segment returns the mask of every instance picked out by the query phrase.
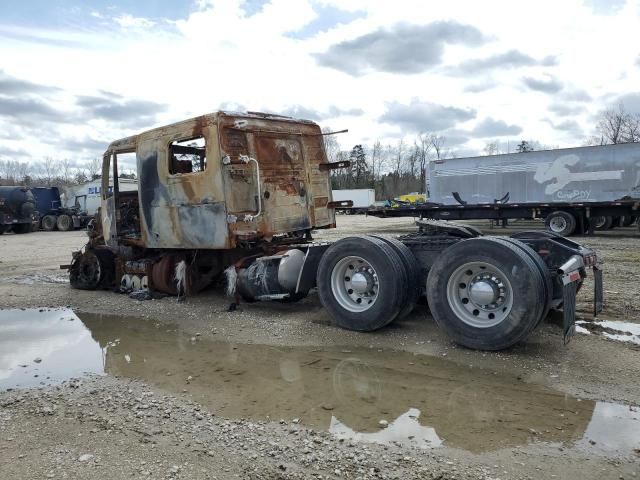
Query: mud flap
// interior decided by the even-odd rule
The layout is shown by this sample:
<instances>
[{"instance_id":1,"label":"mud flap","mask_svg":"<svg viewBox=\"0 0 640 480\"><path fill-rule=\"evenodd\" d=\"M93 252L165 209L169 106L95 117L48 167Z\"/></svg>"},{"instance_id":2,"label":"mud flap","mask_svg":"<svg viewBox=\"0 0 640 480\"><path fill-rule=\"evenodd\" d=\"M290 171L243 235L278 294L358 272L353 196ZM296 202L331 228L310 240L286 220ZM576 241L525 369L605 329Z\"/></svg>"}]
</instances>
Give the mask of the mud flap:
<instances>
[{"instance_id":1,"label":"mud flap","mask_svg":"<svg viewBox=\"0 0 640 480\"><path fill-rule=\"evenodd\" d=\"M568 282L563 287L563 341L564 345L568 344L575 331L576 296L577 292L577 282Z\"/></svg>"},{"instance_id":2,"label":"mud flap","mask_svg":"<svg viewBox=\"0 0 640 480\"><path fill-rule=\"evenodd\" d=\"M603 272L601 268L597 265L593 267L594 283L594 307L593 314L595 318L603 309L604 304L603 283Z\"/></svg>"}]
</instances>

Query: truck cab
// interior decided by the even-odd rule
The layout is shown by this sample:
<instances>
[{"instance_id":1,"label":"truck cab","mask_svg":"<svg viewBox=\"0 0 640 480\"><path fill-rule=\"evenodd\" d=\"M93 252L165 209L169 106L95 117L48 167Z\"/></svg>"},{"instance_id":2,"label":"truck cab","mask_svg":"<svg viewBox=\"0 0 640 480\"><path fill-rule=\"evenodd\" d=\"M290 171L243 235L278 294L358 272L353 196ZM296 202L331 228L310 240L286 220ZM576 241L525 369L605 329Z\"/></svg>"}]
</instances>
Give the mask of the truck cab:
<instances>
[{"instance_id":1,"label":"truck cab","mask_svg":"<svg viewBox=\"0 0 640 480\"><path fill-rule=\"evenodd\" d=\"M201 249L215 250L236 248L240 243L266 241L282 236L305 236L311 229L333 227L335 223L327 164L321 130L316 123L267 114L216 112L112 142L103 157L101 224L106 245L113 246L120 244L148 248ZM118 182L119 157L134 153L140 186L138 192L120 192ZM109 178L113 178L113 189L108 188Z\"/></svg>"}]
</instances>

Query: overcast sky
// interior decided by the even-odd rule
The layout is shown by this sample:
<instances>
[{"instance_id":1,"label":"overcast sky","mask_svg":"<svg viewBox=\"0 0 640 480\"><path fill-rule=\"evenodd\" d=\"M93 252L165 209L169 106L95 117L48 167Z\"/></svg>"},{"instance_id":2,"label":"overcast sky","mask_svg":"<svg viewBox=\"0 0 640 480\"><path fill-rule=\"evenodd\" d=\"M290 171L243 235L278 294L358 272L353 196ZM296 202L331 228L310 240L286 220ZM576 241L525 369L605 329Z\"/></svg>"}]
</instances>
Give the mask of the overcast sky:
<instances>
[{"instance_id":1,"label":"overcast sky","mask_svg":"<svg viewBox=\"0 0 640 480\"><path fill-rule=\"evenodd\" d=\"M598 111L622 101L630 111L640 112L640 0L434 1L414 0L94 0L27 0L0 3L0 159L39 160L45 156L83 160L102 153L109 141L157 126L224 108L273 112L308 118L335 129L350 129L338 139L345 150L356 143L391 142L423 132L445 135L448 146L463 155L477 153L492 139L515 142L525 138L560 147L580 145L592 134Z\"/></svg>"}]
</instances>

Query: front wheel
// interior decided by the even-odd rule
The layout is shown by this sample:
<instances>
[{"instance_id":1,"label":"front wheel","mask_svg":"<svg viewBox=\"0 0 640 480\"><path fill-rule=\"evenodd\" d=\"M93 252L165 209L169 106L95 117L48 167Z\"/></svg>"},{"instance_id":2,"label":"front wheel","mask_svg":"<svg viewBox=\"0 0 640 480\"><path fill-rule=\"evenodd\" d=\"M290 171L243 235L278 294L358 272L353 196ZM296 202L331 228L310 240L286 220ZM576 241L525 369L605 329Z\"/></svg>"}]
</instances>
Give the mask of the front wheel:
<instances>
[{"instance_id":1,"label":"front wheel","mask_svg":"<svg viewBox=\"0 0 640 480\"><path fill-rule=\"evenodd\" d=\"M88 250L74 259L70 269L70 283L73 288L85 290L94 290L100 288L106 288L112 286L114 280L115 268L113 254L107 250Z\"/></svg>"},{"instance_id":2,"label":"front wheel","mask_svg":"<svg viewBox=\"0 0 640 480\"><path fill-rule=\"evenodd\" d=\"M526 252L518 246L490 238L476 238L462 241L446 249L434 263L429 273L427 283L427 296L432 315L439 326L444 329L455 342L469 348L484 350L499 350L507 348L524 339L539 322L547 308L547 294L544 280L537 266Z\"/></svg>"},{"instance_id":3,"label":"front wheel","mask_svg":"<svg viewBox=\"0 0 640 480\"><path fill-rule=\"evenodd\" d=\"M376 238L363 236L345 238L333 244L323 255L319 264L316 281L321 302L338 326L351 330L371 331L381 328L394 320L402 308L408 286L407 274L397 253L385 242Z\"/></svg>"}]
</instances>

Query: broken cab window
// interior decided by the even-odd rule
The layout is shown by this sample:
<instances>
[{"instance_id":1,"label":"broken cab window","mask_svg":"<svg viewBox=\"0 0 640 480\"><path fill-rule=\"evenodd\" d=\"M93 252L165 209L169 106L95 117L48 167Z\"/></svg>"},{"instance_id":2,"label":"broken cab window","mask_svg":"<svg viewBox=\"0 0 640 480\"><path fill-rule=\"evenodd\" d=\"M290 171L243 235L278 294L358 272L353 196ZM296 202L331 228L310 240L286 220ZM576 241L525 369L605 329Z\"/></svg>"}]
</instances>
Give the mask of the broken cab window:
<instances>
[{"instance_id":1,"label":"broken cab window","mask_svg":"<svg viewBox=\"0 0 640 480\"><path fill-rule=\"evenodd\" d=\"M206 170L206 147L204 137L196 137L188 139L175 141L170 144L169 149L169 174L182 174L200 172Z\"/></svg>"}]
</instances>

